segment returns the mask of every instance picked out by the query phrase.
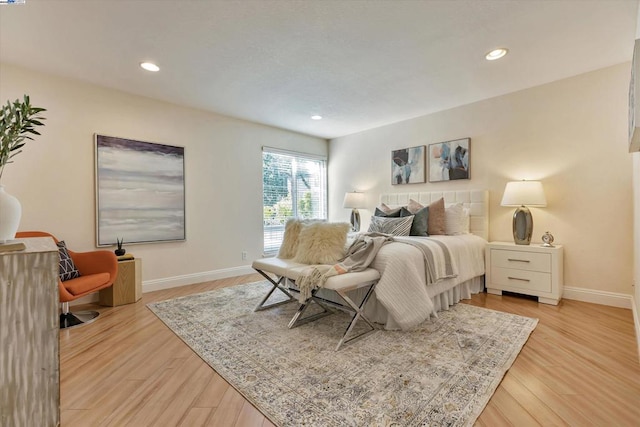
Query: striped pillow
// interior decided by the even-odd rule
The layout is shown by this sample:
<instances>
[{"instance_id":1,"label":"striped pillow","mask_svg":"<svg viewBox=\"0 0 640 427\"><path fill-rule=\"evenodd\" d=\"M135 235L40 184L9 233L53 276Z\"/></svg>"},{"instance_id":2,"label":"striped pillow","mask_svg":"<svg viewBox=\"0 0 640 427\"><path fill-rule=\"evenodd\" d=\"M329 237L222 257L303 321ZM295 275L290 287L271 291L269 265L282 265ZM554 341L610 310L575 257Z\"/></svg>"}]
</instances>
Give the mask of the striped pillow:
<instances>
[{"instance_id":1,"label":"striped pillow","mask_svg":"<svg viewBox=\"0 0 640 427\"><path fill-rule=\"evenodd\" d=\"M398 236L409 236L414 217L413 215L399 218L392 218L372 216L368 232L376 232Z\"/></svg>"}]
</instances>

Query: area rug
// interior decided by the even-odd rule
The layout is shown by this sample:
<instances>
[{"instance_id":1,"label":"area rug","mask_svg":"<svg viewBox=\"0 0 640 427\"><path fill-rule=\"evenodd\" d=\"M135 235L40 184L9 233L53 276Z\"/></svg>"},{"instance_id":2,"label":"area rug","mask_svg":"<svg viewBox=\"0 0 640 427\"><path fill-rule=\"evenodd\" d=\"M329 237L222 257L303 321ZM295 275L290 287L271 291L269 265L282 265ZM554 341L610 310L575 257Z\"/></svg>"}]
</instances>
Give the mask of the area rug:
<instances>
[{"instance_id":1,"label":"area rug","mask_svg":"<svg viewBox=\"0 0 640 427\"><path fill-rule=\"evenodd\" d=\"M255 282L147 305L155 314L205 361L277 426L456 426L473 425L537 324L538 320L462 304L457 305L410 331L378 331L345 345L338 352L333 350L349 322L349 315L340 312L289 330L287 325L297 308L296 302L257 312L252 310L270 287L265 282Z\"/></svg>"}]
</instances>

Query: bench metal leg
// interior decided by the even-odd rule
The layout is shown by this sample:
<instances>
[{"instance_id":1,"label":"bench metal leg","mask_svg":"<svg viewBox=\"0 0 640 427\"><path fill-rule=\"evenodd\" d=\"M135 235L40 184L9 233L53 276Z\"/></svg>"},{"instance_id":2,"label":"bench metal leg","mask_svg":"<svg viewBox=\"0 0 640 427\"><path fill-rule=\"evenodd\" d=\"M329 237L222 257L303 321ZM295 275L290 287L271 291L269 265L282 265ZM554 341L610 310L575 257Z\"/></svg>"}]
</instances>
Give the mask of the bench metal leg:
<instances>
[{"instance_id":1,"label":"bench metal leg","mask_svg":"<svg viewBox=\"0 0 640 427\"><path fill-rule=\"evenodd\" d=\"M334 313L327 305L322 303L319 299L315 298L316 288L312 293L312 297L308 299L308 300L301 304L299 308L289 323L288 327L290 329L303 324L316 320ZM321 307L323 311L319 313L305 317L301 317L310 305L314 302Z\"/></svg>"},{"instance_id":2,"label":"bench metal leg","mask_svg":"<svg viewBox=\"0 0 640 427\"><path fill-rule=\"evenodd\" d=\"M291 302L295 299L282 283L287 279L284 276L278 277L277 280L274 279L264 272L256 269L256 271L264 277L271 283L272 287L265 297L262 299L254 309L254 312L263 310L284 304ZM288 296L287 300L280 301L273 303L265 304L270 297L277 288L279 290Z\"/></svg>"},{"instance_id":3,"label":"bench metal leg","mask_svg":"<svg viewBox=\"0 0 640 427\"><path fill-rule=\"evenodd\" d=\"M377 330L375 327L364 314L363 309L372 294L377 282L374 282L369 288L365 296L359 305L357 305L348 297L346 293L336 290L336 292L348 305L354 312L354 314L345 332L336 347L335 351L338 351L343 344L355 340L371 333ZM368 324L371 329L347 339L347 335L353 330L359 318L361 318Z\"/></svg>"}]
</instances>

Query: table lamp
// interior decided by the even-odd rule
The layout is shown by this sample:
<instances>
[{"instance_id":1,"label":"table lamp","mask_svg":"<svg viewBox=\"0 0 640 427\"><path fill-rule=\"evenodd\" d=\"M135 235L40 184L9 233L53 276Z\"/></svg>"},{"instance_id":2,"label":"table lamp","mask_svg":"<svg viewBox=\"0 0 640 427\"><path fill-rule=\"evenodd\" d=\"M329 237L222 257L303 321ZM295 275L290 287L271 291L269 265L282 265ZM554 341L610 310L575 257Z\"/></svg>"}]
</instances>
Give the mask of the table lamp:
<instances>
[{"instance_id":1,"label":"table lamp","mask_svg":"<svg viewBox=\"0 0 640 427\"><path fill-rule=\"evenodd\" d=\"M546 200L542 184L538 181L513 181L506 184L501 204L501 206L516 206L517 208L513 216L513 233L515 245L530 245L533 228L533 221L532 216L527 206L538 207L546 207Z\"/></svg>"},{"instance_id":2,"label":"table lamp","mask_svg":"<svg viewBox=\"0 0 640 427\"><path fill-rule=\"evenodd\" d=\"M350 221L352 226L352 231L356 232L360 230L360 215L357 208L362 208L366 207L365 200L365 193L357 192L353 192L347 192L344 198L343 207L352 209Z\"/></svg>"}]
</instances>

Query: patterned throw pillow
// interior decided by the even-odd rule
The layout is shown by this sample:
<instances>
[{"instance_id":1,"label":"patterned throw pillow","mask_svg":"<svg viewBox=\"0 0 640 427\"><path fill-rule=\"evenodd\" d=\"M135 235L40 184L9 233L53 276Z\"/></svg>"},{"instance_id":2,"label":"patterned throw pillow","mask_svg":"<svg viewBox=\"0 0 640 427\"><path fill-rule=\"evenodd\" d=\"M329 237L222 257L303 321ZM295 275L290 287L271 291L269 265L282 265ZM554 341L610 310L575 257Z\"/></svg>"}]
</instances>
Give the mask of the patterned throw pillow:
<instances>
[{"instance_id":1,"label":"patterned throw pillow","mask_svg":"<svg viewBox=\"0 0 640 427\"><path fill-rule=\"evenodd\" d=\"M376 232L398 236L409 236L414 217L413 215L399 218L389 218L372 216L368 232Z\"/></svg>"},{"instance_id":2,"label":"patterned throw pillow","mask_svg":"<svg viewBox=\"0 0 640 427\"><path fill-rule=\"evenodd\" d=\"M64 281L74 279L80 276L80 274L69 254L67 250L66 245L64 241L59 241L57 245L59 249L59 272L60 280Z\"/></svg>"}]
</instances>

